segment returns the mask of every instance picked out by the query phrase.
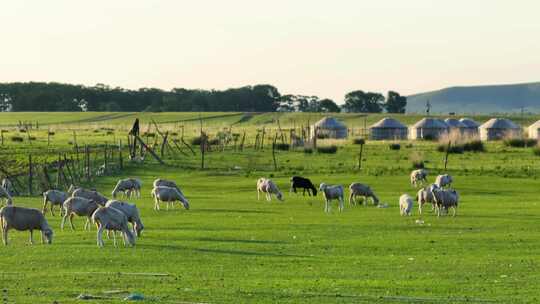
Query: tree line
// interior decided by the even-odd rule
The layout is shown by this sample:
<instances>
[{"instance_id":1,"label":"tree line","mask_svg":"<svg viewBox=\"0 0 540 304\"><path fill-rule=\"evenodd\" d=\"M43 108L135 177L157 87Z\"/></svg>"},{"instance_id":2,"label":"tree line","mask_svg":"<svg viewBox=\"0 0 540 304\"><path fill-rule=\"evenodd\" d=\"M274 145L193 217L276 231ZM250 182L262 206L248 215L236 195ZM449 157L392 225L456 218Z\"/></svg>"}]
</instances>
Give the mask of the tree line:
<instances>
[{"instance_id":1,"label":"tree line","mask_svg":"<svg viewBox=\"0 0 540 304\"><path fill-rule=\"evenodd\" d=\"M390 90L386 98L381 93L367 92L356 90L345 95L344 104L340 107L332 99L321 99L316 96L294 95L290 94L281 95L277 88L271 85L265 84L220 90L210 90L175 88L169 91L155 88L143 88L136 90L130 90L119 87L112 87L102 84L91 86L76 85L59 83L27 82L23 83L0 83L0 111L126 111L133 112L148 111L152 112L171 111L194 111L198 112L213 111L270 112L276 111L323 112L356 112L377 113L385 111L391 113L405 113L406 97Z\"/></svg>"}]
</instances>

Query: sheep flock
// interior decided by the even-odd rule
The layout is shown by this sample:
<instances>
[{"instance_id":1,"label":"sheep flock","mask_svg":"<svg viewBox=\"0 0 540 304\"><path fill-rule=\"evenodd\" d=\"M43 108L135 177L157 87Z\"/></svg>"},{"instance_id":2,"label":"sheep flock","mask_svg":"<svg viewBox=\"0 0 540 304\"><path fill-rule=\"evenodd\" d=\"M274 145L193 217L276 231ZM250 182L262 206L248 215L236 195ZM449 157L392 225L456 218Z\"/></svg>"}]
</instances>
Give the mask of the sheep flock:
<instances>
[{"instance_id":1,"label":"sheep flock","mask_svg":"<svg viewBox=\"0 0 540 304\"><path fill-rule=\"evenodd\" d=\"M30 231L30 242L33 243L33 230L40 230L43 243L52 243L53 230L46 220L47 210L54 217L54 207L59 205L61 220L60 229L64 229L67 220L72 231L76 229L72 219L76 216L86 218L84 230L89 230L92 222L97 228L96 242L99 247L104 247L103 232L106 231L108 239L112 231L115 247L117 232L121 233L124 245L134 246L138 237L142 237L144 226L139 209L135 203L118 200L118 194L122 195L122 199L141 199L142 181L138 178L119 179L114 186L109 198L96 190L71 185L66 192L54 189L43 192L43 206L41 210L19 206L14 198L14 193L8 180L4 180L0 189L0 202L5 205L0 211L0 225L4 244L8 245L8 230ZM430 204L432 213L439 217L446 214L452 209L452 216L456 216L459 199L458 192L452 188L453 178L449 174L438 175L432 184L428 184L428 172L423 169L412 171L410 177L411 187L419 188L415 197L405 193L399 196L397 203L401 216L412 216L415 202L418 206L418 214L422 216L425 205ZM361 196L363 205L367 206L369 201L380 208L388 207L387 203L381 203L373 188L364 183L352 182L347 189L341 184L320 183L318 189L309 178L294 175L290 180L290 195L298 195L297 189L301 189L310 196L316 197L318 192L324 201L324 212L328 213L332 212L332 203L337 202L338 213L345 211L345 190L348 189L348 199L349 207L354 208L358 203L357 198ZM190 209L190 203L179 186L175 181L159 178L154 180L150 194L154 203L154 212L160 212L160 203L166 203L166 211L173 207L178 202L186 211ZM267 202L271 202L274 195L280 202L285 202L284 195L274 181L268 178L262 177L256 181L257 201L263 193Z\"/></svg>"}]
</instances>

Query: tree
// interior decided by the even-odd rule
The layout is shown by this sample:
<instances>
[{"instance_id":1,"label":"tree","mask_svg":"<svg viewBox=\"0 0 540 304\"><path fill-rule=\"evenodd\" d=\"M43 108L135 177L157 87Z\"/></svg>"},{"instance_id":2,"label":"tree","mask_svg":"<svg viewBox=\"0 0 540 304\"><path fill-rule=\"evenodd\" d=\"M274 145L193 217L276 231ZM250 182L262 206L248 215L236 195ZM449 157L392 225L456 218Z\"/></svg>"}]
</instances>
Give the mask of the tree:
<instances>
[{"instance_id":1,"label":"tree","mask_svg":"<svg viewBox=\"0 0 540 304\"><path fill-rule=\"evenodd\" d=\"M407 103L407 97L403 96L402 96L398 93L393 91L389 91L387 97L386 102L384 105L385 108L388 113L405 113L405 111Z\"/></svg>"},{"instance_id":2,"label":"tree","mask_svg":"<svg viewBox=\"0 0 540 304\"><path fill-rule=\"evenodd\" d=\"M347 111L352 112L374 113L378 113L382 112L382 102L384 101L384 97L381 93L368 92L364 92L360 90L356 90L345 95L345 103L344 107Z\"/></svg>"},{"instance_id":3,"label":"tree","mask_svg":"<svg viewBox=\"0 0 540 304\"><path fill-rule=\"evenodd\" d=\"M341 111L341 110L339 107L333 100L329 99L324 99L320 101L319 113L320 112L328 112L337 113Z\"/></svg>"}]
</instances>

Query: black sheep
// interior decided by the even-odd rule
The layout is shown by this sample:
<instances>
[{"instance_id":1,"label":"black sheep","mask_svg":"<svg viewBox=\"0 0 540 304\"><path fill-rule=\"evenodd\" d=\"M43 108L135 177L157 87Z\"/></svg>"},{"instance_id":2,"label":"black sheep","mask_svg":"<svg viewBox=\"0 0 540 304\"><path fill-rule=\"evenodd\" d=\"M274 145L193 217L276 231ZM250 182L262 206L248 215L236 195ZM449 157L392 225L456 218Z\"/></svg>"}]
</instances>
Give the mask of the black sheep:
<instances>
[{"instance_id":1,"label":"black sheep","mask_svg":"<svg viewBox=\"0 0 540 304\"><path fill-rule=\"evenodd\" d=\"M314 194L312 196L316 196L317 192L316 188L313 184L309 179L298 176L293 176L291 179L291 191L297 193L296 188L302 188L303 190L303 194L304 196L307 189L308 195ZM311 194L310 192L309 190L311 190Z\"/></svg>"}]
</instances>

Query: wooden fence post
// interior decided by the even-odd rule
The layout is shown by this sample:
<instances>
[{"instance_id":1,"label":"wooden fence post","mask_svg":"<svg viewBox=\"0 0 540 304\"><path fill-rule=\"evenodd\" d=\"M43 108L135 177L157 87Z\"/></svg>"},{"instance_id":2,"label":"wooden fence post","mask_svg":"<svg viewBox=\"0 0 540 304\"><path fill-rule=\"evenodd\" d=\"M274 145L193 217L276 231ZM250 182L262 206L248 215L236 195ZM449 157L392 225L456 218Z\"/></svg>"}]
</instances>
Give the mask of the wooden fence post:
<instances>
[{"instance_id":1,"label":"wooden fence post","mask_svg":"<svg viewBox=\"0 0 540 304\"><path fill-rule=\"evenodd\" d=\"M28 190L31 197L33 195L32 186L33 178L32 161L32 156L30 153L28 156L29 169L28 178Z\"/></svg>"},{"instance_id":2,"label":"wooden fence post","mask_svg":"<svg viewBox=\"0 0 540 304\"><path fill-rule=\"evenodd\" d=\"M273 140L272 147L272 154L274 166L274 170L276 171L278 170L277 161L276 163L275 148L278 134L276 133Z\"/></svg>"},{"instance_id":3,"label":"wooden fence post","mask_svg":"<svg viewBox=\"0 0 540 304\"><path fill-rule=\"evenodd\" d=\"M119 167L122 171L123 168L123 164L122 149L122 143L120 139L118 141L119 151L118 149L119 155Z\"/></svg>"}]
</instances>

